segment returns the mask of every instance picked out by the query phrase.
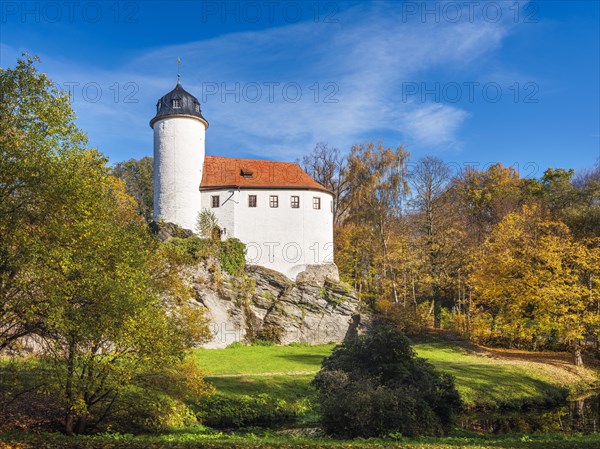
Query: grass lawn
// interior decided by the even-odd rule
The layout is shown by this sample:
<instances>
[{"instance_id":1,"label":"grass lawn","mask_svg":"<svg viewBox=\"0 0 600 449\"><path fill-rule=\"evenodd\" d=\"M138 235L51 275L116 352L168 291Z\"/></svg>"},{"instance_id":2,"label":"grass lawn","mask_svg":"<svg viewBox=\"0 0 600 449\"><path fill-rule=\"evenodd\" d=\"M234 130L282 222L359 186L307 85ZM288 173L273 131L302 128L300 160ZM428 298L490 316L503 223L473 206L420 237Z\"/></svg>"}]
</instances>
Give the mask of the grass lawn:
<instances>
[{"instance_id":1,"label":"grass lawn","mask_svg":"<svg viewBox=\"0 0 600 449\"><path fill-rule=\"evenodd\" d=\"M465 346L444 342L414 344L419 356L424 357L440 370L451 374L455 377L457 388L466 405L490 407L501 406L519 406L525 404L540 404L551 403L562 400L570 393L576 394L598 384L598 373L592 369L575 367L564 353L530 353L523 351L499 351L471 346Z\"/></svg>"},{"instance_id":2,"label":"grass lawn","mask_svg":"<svg viewBox=\"0 0 600 449\"><path fill-rule=\"evenodd\" d=\"M320 369L322 359L330 354L335 345L330 344L316 346L300 345L278 346L239 346L223 349L197 349L193 355L209 376L216 375L279 373L293 372L297 373L316 372Z\"/></svg>"},{"instance_id":3,"label":"grass lawn","mask_svg":"<svg viewBox=\"0 0 600 449\"><path fill-rule=\"evenodd\" d=\"M417 342L414 347L420 357L424 357L438 368L455 376L458 390L467 406L495 407L500 406L520 406L524 404L542 404L555 402L564 398L568 393L586 389L598 382L597 373L590 369L573 367L564 354L546 353L528 353L520 351L497 351L445 341ZM319 370L322 359L331 353L334 344L313 346L252 346L212 350L198 349L194 354L195 359L206 371L211 382L225 395L269 393L275 397L291 401L307 397L313 392L309 384L313 374Z\"/></svg>"},{"instance_id":4,"label":"grass lawn","mask_svg":"<svg viewBox=\"0 0 600 449\"><path fill-rule=\"evenodd\" d=\"M485 436L468 434L439 438L428 437L418 438L401 438L336 440L328 438L278 434L272 431L262 432L247 432L221 433L198 427L156 436L144 435L139 436L125 435L104 435L68 437L62 434L37 434L27 433L0 434L0 449L8 448L15 449L96 449L100 448L121 449L218 449L227 448L250 449L318 449L322 448L335 449L357 448L369 449L509 449L597 449L600 445L600 434L580 435L547 434L541 435L491 435Z\"/></svg>"}]
</instances>

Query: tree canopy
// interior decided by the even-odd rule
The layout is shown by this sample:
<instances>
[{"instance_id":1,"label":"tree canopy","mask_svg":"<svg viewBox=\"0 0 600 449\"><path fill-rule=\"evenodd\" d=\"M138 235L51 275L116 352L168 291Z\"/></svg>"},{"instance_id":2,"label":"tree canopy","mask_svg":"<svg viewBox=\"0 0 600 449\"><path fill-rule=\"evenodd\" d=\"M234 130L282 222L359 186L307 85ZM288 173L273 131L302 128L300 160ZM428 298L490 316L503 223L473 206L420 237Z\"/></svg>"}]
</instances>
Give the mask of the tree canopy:
<instances>
[{"instance_id":1,"label":"tree canopy","mask_svg":"<svg viewBox=\"0 0 600 449\"><path fill-rule=\"evenodd\" d=\"M0 191L0 350L15 345L25 336L31 336L51 367L49 380L60 389L65 406L65 432L82 433L102 420L127 389L144 382L148 372L164 372L165 368L182 364L187 348L208 338L207 322L201 311L188 303L189 291L183 287L177 275L178 269L168 251L150 236L148 226L136 210L136 202L126 192L124 183L110 173L106 158L97 150L88 148L85 136L76 126L67 96L54 88L50 80L35 69L36 58L25 56L14 69L2 69ZM203 390L201 378L196 378L197 391Z\"/></svg>"}]
</instances>

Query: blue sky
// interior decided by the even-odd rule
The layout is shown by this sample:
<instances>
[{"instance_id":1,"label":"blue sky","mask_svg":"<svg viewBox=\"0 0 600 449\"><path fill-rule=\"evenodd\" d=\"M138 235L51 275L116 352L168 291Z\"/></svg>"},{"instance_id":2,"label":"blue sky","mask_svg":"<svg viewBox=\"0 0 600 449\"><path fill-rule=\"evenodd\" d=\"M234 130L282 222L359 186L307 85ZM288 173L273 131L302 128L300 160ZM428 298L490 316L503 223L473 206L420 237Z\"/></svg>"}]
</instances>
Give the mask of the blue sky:
<instances>
[{"instance_id":1,"label":"blue sky","mask_svg":"<svg viewBox=\"0 0 600 449\"><path fill-rule=\"evenodd\" d=\"M201 100L203 112L210 124L207 134L207 154L285 160L294 160L311 151L318 141L347 150L355 143L381 139L388 146L405 145L415 159L431 153L459 166L468 163L483 165L499 161L516 167L523 176L539 176L547 166L581 168L593 166L600 154L600 10L598 1L479 2L296 2L292 1L220 2L211 1L1 2L0 66L11 67L23 50L41 56L41 69L63 88L73 90L72 104L78 116L78 124L88 133L91 143L115 161L152 154L152 132L148 124L153 115L157 99L176 85L178 56L182 61L182 85Z\"/></svg>"}]
</instances>

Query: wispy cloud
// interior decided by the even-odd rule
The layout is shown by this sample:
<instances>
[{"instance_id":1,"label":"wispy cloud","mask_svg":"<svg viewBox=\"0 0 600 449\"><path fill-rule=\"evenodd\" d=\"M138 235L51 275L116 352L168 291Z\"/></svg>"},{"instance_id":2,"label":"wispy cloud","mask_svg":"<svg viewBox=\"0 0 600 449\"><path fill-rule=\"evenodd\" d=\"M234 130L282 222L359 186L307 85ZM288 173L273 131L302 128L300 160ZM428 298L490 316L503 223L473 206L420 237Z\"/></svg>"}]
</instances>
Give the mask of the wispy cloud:
<instances>
[{"instance_id":1,"label":"wispy cloud","mask_svg":"<svg viewBox=\"0 0 600 449\"><path fill-rule=\"evenodd\" d=\"M405 101L402 94L403 82L423 80L429 72L448 69L456 73L475 65L499 47L509 28L507 24L481 21L454 23L402 22L398 9L373 6L367 10L363 7L348 10L340 16L338 24L304 22L255 32L238 32L210 39L146 50L116 71L81 66L77 61L64 61L42 55L45 62L43 69L58 82L98 83L104 96L96 102L85 101L79 87L73 105L78 114L80 126L90 134L91 140L115 161L152 152L152 134L147 124L153 113L157 99L175 85L175 59L179 56L183 61L183 86L200 98L204 96L203 111L211 125L207 133L207 151L212 154L235 155L251 155L277 159L294 159L310 150L317 141L326 141L345 149L376 130L381 134L400 135L426 146L446 147L458 141L461 125L469 118L469 112L456 106ZM125 102L125 96L134 90L123 88L129 81L139 89L130 99L137 103ZM2 45L4 55L17 54L17 49ZM239 84L239 95L222 93L224 88L234 91ZM257 85L263 93L256 102ZM301 88L302 93L296 102L297 86Z\"/></svg>"}]
</instances>

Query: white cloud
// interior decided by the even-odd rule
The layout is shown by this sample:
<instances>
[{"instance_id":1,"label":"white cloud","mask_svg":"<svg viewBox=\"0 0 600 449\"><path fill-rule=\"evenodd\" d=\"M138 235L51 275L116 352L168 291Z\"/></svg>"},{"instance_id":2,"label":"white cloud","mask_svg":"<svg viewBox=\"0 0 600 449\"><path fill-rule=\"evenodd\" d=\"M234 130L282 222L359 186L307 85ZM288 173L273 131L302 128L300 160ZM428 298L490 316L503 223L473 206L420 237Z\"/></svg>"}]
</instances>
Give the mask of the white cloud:
<instances>
[{"instance_id":1,"label":"white cloud","mask_svg":"<svg viewBox=\"0 0 600 449\"><path fill-rule=\"evenodd\" d=\"M429 104L413 110L405 114L402 121L405 125L407 133L412 136L415 140L423 142L425 144L436 144L453 142L459 127L468 116L467 112L456 108L440 104Z\"/></svg>"},{"instance_id":2,"label":"white cloud","mask_svg":"<svg viewBox=\"0 0 600 449\"><path fill-rule=\"evenodd\" d=\"M276 159L294 159L307 152L319 141L326 141L341 148L347 148L372 133L408 136L423 145L446 146L457 140L459 131L470 113L455 106L409 102L402 99L402 83L422 80L430 71L448 68L457 73L484 58L500 45L507 32L507 26L501 23L401 23L398 9L374 6L367 11L363 6L347 10L336 24L305 22L254 32L239 32L205 40L147 50L118 70L100 70L95 67L83 67L75 61L64 61L44 55L44 69L58 82L79 80L81 84L94 81L103 88L103 98L95 103L75 99L74 106L80 118L79 124L113 161L150 153L152 136L148 123L153 114L156 100L175 85L176 57L183 59L182 83L186 89L200 98L204 84L212 82L232 88L238 83L242 87L254 82L264 87L262 99L255 103L227 96L223 102L219 95L211 95L201 107L211 125L207 133L207 152L214 154L253 154ZM133 82L139 89L135 96L139 103L115 102L112 86L118 82L121 90L126 82ZM293 82L300 83L303 96L296 102L285 101L281 86ZM268 100L266 83L277 82L273 103ZM325 103L323 98L335 88L340 89L332 97L338 103ZM316 86L320 92L318 102L314 98Z\"/></svg>"}]
</instances>

